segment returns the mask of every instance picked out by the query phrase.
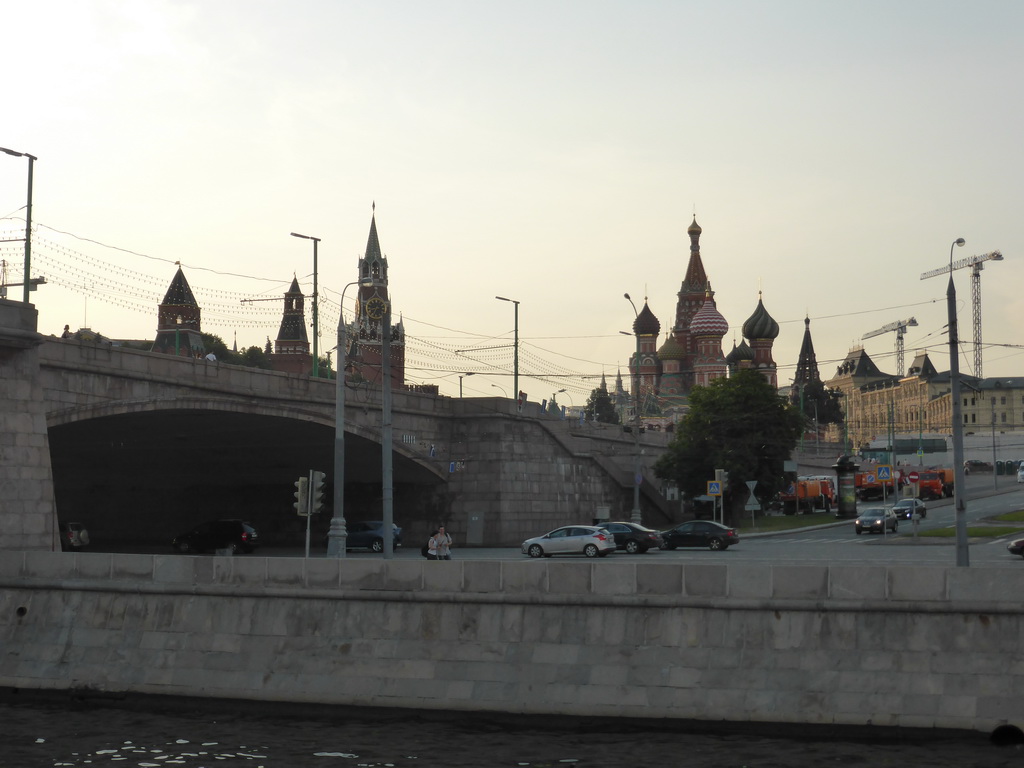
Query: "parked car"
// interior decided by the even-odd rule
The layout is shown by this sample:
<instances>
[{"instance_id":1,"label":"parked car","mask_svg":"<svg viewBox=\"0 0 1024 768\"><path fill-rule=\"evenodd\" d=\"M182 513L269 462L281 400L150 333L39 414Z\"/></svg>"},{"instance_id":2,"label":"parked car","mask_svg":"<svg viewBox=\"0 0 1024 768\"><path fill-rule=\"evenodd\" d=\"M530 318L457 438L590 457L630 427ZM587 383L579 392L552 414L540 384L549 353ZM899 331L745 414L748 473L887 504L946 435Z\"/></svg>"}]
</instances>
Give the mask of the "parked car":
<instances>
[{"instance_id":1,"label":"parked car","mask_svg":"<svg viewBox=\"0 0 1024 768\"><path fill-rule=\"evenodd\" d=\"M358 521L347 524L347 532L346 549L367 549L379 553L384 551L384 521ZM402 539L402 528L392 523L393 539L392 544L393 550L397 550L401 545Z\"/></svg>"},{"instance_id":2,"label":"parked car","mask_svg":"<svg viewBox=\"0 0 1024 768\"><path fill-rule=\"evenodd\" d=\"M522 553L534 558L547 557L558 554L582 554L589 558L606 556L616 550L615 538L602 527L577 525L561 527L541 536L525 540L521 546Z\"/></svg>"},{"instance_id":3,"label":"parked car","mask_svg":"<svg viewBox=\"0 0 1024 768\"><path fill-rule=\"evenodd\" d=\"M964 470L965 474L978 473L989 473L993 472L993 466L991 463L980 460L968 460L964 462Z\"/></svg>"},{"instance_id":4,"label":"parked car","mask_svg":"<svg viewBox=\"0 0 1024 768\"><path fill-rule=\"evenodd\" d=\"M89 544L89 536L88 532L82 523L75 522L59 523L59 532L61 544L61 549L65 551L70 550L75 551Z\"/></svg>"},{"instance_id":5,"label":"parked car","mask_svg":"<svg viewBox=\"0 0 1024 768\"><path fill-rule=\"evenodd\" d=\"M884 534L887 529L896 534L898 527L898 519L892 508L873 507L864 509L855 520L855 531L858 536L866 531L870 533L876 532Z\"/></svg>"},{"instance_id":6,"label":"parked car","mask_svg":"<svg viewBox=\"0 0 1024 768\"><path fill-rule=\"evenodd\" d=\"M1012 541L1006 546L1010 554L1024 557L1024 538L1016 539Z\"/></svg>"},{"instance_id":7,"label":"parked car","mask_svg":"<svg viewBox=\"0 0 1024 768\"><path fill-rule=\"evenodd\" d=\"M712 550L723 550L738 543L739 539L738 532L734 529L713 521L703 520L692 520L661 532L663 548L673 550L679 547L706 547Z\"/></svg>"},{"instance_id":8,"label":"parked car","mask_svg":"<svg viewBox=\"0 0 1024 768\"><path fill-rule=\"evenodd\" d=\"M232 553L252 553L258 544L258 533L252 525L241 520L226 519L204 522L188 532L175 537L171 545L180 553L212 551L222 549L230 549Z\"/></svg>"},{"instance_id":9,"label":"parked car","mask_svg":"<svg viewBox=\"0 0 1024 768\"><path fill-rule=\"evenodd\" d=\"M912 520L915 511L922 520L927 516L927 507L925 502L920 499L914 498L905 498L895 503L892 508L899 519Z\"/></svg>"},{"instance_id":10,"label":"parked car","mask_svg":"<svg viewBox=\"0 0 1024 768\"><path fill-rule=\"evenodd\" d=\"M1017 483L1019 484L1024 483L1024 463L1021 463L1017 471Z\"/></svg>"},{"instance_id":11,"label":"parked car","mask_svg":"<svg viewBox=\"0 0 1024 768\"><path fill-rule=\"evenodd\" d=\"M617 549L623 550L631 554L641 554L652 548L659 548L661 544L661 538L658 532L641 525L629 522L602 523L601 527L611 534L614 538Z\"/></svg>"}]
</instances>

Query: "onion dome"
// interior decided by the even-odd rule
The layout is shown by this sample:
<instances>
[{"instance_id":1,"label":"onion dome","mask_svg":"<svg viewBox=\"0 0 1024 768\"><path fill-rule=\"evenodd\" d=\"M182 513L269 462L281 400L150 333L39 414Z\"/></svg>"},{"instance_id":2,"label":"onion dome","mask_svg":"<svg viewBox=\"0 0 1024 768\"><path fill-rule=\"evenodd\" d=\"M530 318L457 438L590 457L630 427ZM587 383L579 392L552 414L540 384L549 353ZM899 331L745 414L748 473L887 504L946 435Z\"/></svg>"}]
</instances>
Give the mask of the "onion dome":
<instances>
[{"instance_id":1,"label":"onion dome","mask_svg":"<svg viewBox=\"0 0 1024 768\"><path fill-rule=\"evenodd\" d=\"M748 339L769 339L774 340L779 335L780 327L763 306L763 302L759 291L759 299L757 307L754 312L744 323L742 327L742 335Z\"/></svg>"},{"instance_id":2,"label":"onion dome","mask_svg":"<svg viewBox=\"0 0 1024 768\"><path fill-rule=\"evenodd\" d=\"M687 231L691 235L700 235L702 231L701 227L698 225L694 216L693 220Z\"/></svg>"},{"instance_id":3,"label":"onion dome","mask_svg":"<svg viewBox=\"0 0 1024 768\"><path fill-rule=\"evenodd\" d=\"M696 313L691 321L689 328L690 333L695 336L714 336L723 337L728 331L728 324L724 317L717 309L709 285L702 308Z\"/></svg>"},{"instance_id":4,"label":"onion dome","mask_svg":"<svg viewBox=\"0 0 1024 768\"><path fill-rule=\"evenodd\" d=\"M634 322L633 327L634 334L640 336L657 336L660 332L660 323L645 301L644 307L639 313Z\"/></svg>"},{"instance_id":5,"label":"onion dome","mask_svg":"<svg viewBox=\"0 0 1024 768\"><path fill-rule=\"evenodd\" d=\"M673 335L669 335L665 342L658 350L657 354L659 359L663 360L680 360L686 357L686 350Z\"/></svg>"},{"instance_id":6,"label":"onion dome","mask_svg":"<svg viewBox=\"0 0 1024 768\"><path fill-rule=\"evenodd\" d=\"M725 359L728 364L734 365L744 361L753 360L754 356L753 350L748 345L745 340L741 340L740 344L737 346L734 339L732 351L727 355Z\"/></svg>"}]
</instances>

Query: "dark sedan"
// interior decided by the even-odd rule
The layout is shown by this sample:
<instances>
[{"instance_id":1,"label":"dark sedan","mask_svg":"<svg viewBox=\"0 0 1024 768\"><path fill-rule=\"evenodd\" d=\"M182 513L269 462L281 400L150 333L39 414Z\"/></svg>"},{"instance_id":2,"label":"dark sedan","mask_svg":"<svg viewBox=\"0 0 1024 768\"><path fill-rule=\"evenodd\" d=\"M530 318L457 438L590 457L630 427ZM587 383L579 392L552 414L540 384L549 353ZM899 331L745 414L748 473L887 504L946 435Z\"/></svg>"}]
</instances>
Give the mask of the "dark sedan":
<instances>
[{"instance_id":1,"label":"dark sedan","mask_svg":"<svg viewBox=\"0 0 1024 768\"><path fill-rule=\"evenodd\" d=\"M723 550L738 543L739 539L737 530L712 521L702 520L695 520L678 525L673 528L660 532L664 548L673 550L679 547L704 547L714 550Z\"/></svg>"},{"instance_id":2,"label":"dark sedan","mask_svg":"<svg viewBox=\"0 0 1024 768\"><path fill-rule=\"evenodd\" d=\"M233 553L245 552L250 553L255 550L259 539L257 531L248 523L241 520L217 520L206 522L174 538L171 545L181 553L229 550Z\"/></svg>"},{"instance_id":3,"label":"dark sedan","mask_svg":"<svg viewBox=\"0 0 1024 768\"><path fill-rule=\"evenodd\" d=\"M378 553L383 552L384 546L384 521L358 521L347 524L347 532L346 549L367 549ZM401 546L401 537L402 529L398 526L393 524L393 551Z\"/></svg>"},{"instance_id":4,"label":"dark sedan","mask_svg":"<svg viewBox=\"0 0 1024 768\"><path fill-rule=\"evenodd\" d=\"M602 527L614 536L617 549L622 550L630 554L642 554L652 548L659 548L661 544L661 538L658 532L635 523L629 522L614 522L612 523L602 523Z\"/></svg>"},{"instance_id":5,"label":"dark sedan","mask_svg":"<svg viewBox=\"0 0 1024 768\"><path fill-rule=\"evenodd\" d=\"M915 511L921 520L927 517L927 505L923 500L915 498L905 498L895 503L892 508L899 519L912 520Z\"/></svg>"},{"instance_id":6,"label":"dark sedan","mask_svg":"<svg viewBox=\"0 0 1024 768\"><path fill-rule=\"evenodd\" d=\"M978 473L992 473L994 469L992 464L988 462L980 460L968 460L964 462L964 470L965 474Z\"/></svg>"},{"instance_id":7,"label":"dark sedan","mask_svg":"<svg viewBox=\"0 0 1024 768\"><path fill-rule=\"evenodd\" d=\"M1017 539L1012 541L1006 546L1010 554L1024 557L1024 539Z\"/></svg>"}]
</instances>

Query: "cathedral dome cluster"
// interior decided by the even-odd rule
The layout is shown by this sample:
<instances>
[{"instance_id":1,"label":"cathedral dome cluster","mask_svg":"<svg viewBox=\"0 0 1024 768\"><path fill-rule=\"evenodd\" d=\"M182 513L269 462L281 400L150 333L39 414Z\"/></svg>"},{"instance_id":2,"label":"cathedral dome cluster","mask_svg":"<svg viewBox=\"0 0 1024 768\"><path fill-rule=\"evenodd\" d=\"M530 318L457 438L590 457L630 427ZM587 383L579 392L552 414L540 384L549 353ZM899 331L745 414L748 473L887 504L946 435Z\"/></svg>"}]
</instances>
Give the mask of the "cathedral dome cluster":
<instances>
[{"instance_id":1,"label":"cathedral dome cluster","mask_svg":"<svg viewBox=\"0 0 1024 768\"><path fill-rule=\"evenodd\" d=\"M776 366L770 353L780 330L778 324L767 311L760 296L755 311L742 326L743 340L738 347L735 342L728 358L722 354L722 340L729 331L729 323L718 309L705 270L700 251L701 228L694 217L687 230L690 241L689 259L677 298L675 321L662 344L656 348L661 325L646 302L633 325L637 340L637 351L630 359L633 393L644 415L658 414L669 417L687 410L689 392L696 386L704 386L739 369L748 368L759 370L773 386L777 386Z\"/></svg>"}]
</instances>

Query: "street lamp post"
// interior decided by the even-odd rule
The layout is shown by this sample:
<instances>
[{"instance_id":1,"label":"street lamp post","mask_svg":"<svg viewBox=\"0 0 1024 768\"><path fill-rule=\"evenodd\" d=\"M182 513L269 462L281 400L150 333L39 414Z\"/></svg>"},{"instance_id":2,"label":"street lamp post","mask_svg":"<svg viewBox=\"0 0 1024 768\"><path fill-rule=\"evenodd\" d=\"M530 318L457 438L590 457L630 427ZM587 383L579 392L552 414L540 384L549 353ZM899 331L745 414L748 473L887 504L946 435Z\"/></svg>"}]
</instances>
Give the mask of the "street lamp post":
<instances>
[{"instance_id":1,"label":"street lamp post","mask_svg":"<svg viewBox=\"0 0 1024 768\"><path fill-rule=\"evenodd\" d=\"M29 294L32 284L30 275L31 257L31 235L34 163L37 158L29 153L18 152L7 148L0 147L0 151L15 157L26 157L28 161L28 172L26 218L26 227L24 257L23 300L25 304L29 303Z\"/></svg>"},{"instance_id":2,"label":"street lamp post","mask_svg":"<svg viewBox=\"0 0 1024 768\"><path fill-rule=\"evenodd\" d=\"M631 514L631 523L642 524L642 518L640 506L640 486L642 479L640 468L640 426L641 422L640 407L640 384L641 380L640 361L641 352L640 347L640 338L636 325L639 315L635 305L628 293L624 293L624 297L630 304L634 310L635 316L634 326L635 348L635 362L636 376L634 382L634 406L635 410L634 419L634 479L633 508Z\"/></svg>"},{"instance_id":3,"label":"street lamp post","mask_svg":"<svg viewBox=\"0 0 1024 768\"><path fill-rule=\"evenodd\" d=\"M504 301L514 303L514 394L519 398L518 376L519 378L519 345L518 322L518 315L519 301L499 296L494 298Z\"/></svg>"},{"instance_id":4,"label":"street lamp post","mask_svg":"<svg viewBox=\"0 0 1024 768\"><path fill-rule=\"evenodd\" d=\"M290 232L291 236L303 239L311 240L313 243L313 292L312 317L313 321L312 372L313 377L318 377L319 368L318 357L318 338L319 334L318 317L318 244L321 238Z\"/></svg>"},{"instance_id":5,"label":"street lamp post","mask_svg":"<svg viewBox=\"0 0 1024 768\"><path fill-rule=\"evenodd\" d=\"M344 436L345 414L345 371L347 359L346 336L346 328L344 318L344 299L347 288L359 284L363 281L354 281L345 285L341 293L339 322L337 330L337 361L335 439L333 477L334 481L333 494L333 513L328 538L327 557L340 559L346 556L347 531L344 516L344 479L345 459Z\"/></svg>"},{"instance_id":6,"label":"street lamp post","mask_svg":"<svg viewBox=\"0 0 1024 768\"><path fill-rule=\"evenodd\" d=\"M491 387L493 388L497 388L502 392L502 396L506 398L507 400L507 394L504 390L503 388L496 384L491 383Z\"/></svg>"},{"instance_id":7,"label":"street lamp post","mask_svg":"<svg viewBox=\"0 0 1024 768\"><path fill-rule=\"evenodd\" d=\"M963 457L963 428L961 410L961 398L959 364L959 344L956 309L956 293L953 277L953 249L957 246L961 247L966 243L962 237L952 242L950 250L950 268L947 292L947 302L952 410L952 428L955 522L956 544L956 566L961 567L969 567L969 556L966 521Z\"/></svg>"},{"instance_id":8,"label":"street lamp post","mask_svg":"<svg viewBox=\"0 0 1024 768\"><path fill-rule=\"evenodd\" d=\"M459 393L460 400L463 396L463 378L468 377L474 375L474 372L468 372L459 375Z\"/></svg>"}]
</instances>

